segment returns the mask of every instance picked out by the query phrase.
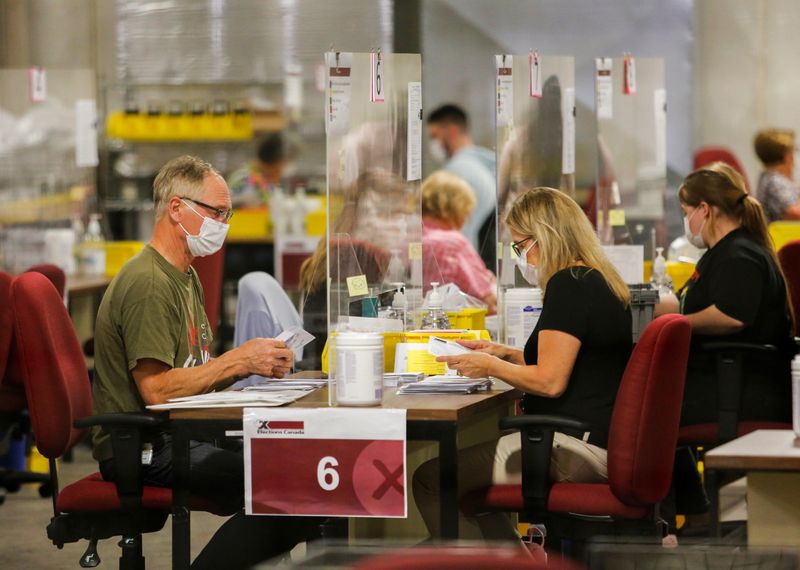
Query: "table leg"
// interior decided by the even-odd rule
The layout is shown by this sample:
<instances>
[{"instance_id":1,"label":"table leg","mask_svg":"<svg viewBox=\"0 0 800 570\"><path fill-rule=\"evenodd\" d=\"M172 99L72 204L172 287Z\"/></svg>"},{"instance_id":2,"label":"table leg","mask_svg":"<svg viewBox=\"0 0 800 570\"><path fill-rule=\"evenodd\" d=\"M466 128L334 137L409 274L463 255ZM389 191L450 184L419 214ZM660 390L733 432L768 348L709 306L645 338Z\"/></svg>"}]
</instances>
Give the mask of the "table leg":
<instances>
[{"instance_id":1,"label":"table leg","mask_svg":"<svg viewBox=\"0 0 800 570\"><path fill-rule=\"evenodd\" d=\"M458 460L457 427L455 423L446 423L440 427L439 444L440 488L440 507L441 533L443 539L459 539L459 504L458 481Z\"/></svg>"},{"instance_id":2,"label":"table leg","mask_svg":"<svg viewBox=\"0 0 800 570\"><path fill-rule=\"evenodd\" d=\"M709 530L711 538L719 539L721 536L721 530L719 506L719 486L718 475L715 470L706 468L704 472L704 481L710 504L709 507Z\"/></svg>"},{"instance_id":3,"label":"table leg","mask_svg":"<svg viewBox=\"0 0 800 570\"><path fill-rule=\"evenodd\" d=\"M189 434L182 422L174 422L172 432L174 484L173 488L172 517L172 570L188 570L190 566L190 543L191 539L190 530L189 489L188 485L190 465L189 456Z\"/></svg>"}]
</instances>

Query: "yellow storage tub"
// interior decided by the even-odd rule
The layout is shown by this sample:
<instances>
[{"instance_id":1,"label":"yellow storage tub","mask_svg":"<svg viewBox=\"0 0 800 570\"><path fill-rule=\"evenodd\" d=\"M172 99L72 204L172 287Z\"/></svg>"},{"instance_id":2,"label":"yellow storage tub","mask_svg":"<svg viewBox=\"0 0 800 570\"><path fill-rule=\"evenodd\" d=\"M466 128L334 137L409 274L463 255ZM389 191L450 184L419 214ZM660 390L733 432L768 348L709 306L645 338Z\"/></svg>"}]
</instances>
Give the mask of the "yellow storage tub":
<instances>
[{"instance_id":1,"label":"yellow storage tub","mask_svg":"<svg viewBox=\"0 0 800 570\"><path fill-rule=\"evenodd\" d=\"M384 340L384 372L393 372L396 352L396 347L398 343L404 342L404 333L398 332L383 332ZM322 371L327 374L330 369L328 360L329 344L329 337L324 346L321 358L321 362Z\"/></svg>"},{"instance_id":2,"label":"yellow storage tub","mask_svg":"<svg viewBox=\"0 0 800 570\"><path fill-rule=\"evenodd\" d=\"M484 308L467 308L457 312L447 312L448 319L450 323L451 328L456 329L479 330L485 329L485 318L488 311Z\"/></svg>"},{"instance_id":3,"label":"yellow storage tub","mask_svg":"<svg viewBox=\"0 0 800 570\"><path fill-rule=\"evenodd\" d=\"M105 275L108 277L113 277L117 275L125 263L141 251L146 243L138 241L113 241L105 243L106 259L106 264Z\"/></svg>"},{"instance_id":4,"label":"yellow storage tub","mask_svg":"<svg viewBox=\"0 0 800 570\"><path fill-rule=\"evenodd\" d=\"M777 221L769 224L768 230L774 245L775 251L777 251L787 243L797 240L800 240L800 222L784 221Z\"/></svg>"},{"instance_id":5,"label":"yellow storage tub","mask_svg":"<svg viewBox=\"0 0 800 570\"><path fill-rule=\"evenodd\" d=\"M673 283L673 289L677 291L684 286L694 272L696 265L692 263L667 261L667 272ZM644 261L644 278L643 283L649 283L652 272L652 261Z\"/></svg>"},{"instance_id":6,"label":"yellow storage tub","mask_svg":"<svg viewBox=\"0 0 800 570\"><path fill-rule=\"evenodd\" d=\"M233 216L230 221L230 226L227 237L234 240L238 239L242 240L253 239L268 239L272 234L272 225L269 208L265 207L250 209L235 209Z\"/></svg>"}]
</instances>

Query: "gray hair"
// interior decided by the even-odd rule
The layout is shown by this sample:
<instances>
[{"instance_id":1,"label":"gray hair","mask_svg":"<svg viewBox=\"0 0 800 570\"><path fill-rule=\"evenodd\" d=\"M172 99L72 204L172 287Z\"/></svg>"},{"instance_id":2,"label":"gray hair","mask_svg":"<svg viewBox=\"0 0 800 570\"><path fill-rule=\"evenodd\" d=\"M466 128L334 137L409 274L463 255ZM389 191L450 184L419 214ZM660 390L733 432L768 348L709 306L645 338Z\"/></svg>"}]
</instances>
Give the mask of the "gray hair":
<instances>
[{"instance_id":1,"label":"gray hair","mask_svg":"<svg viewBox=\"0 0 800 570\"><path fill-rule=\"evenodd\" d=\"M179 197L183 196L196 199L201 197L203 190L203 179L209 174L220 175L210 164L199 158L187 155L183 155L170 161L163 166L156 177L153 186L153 196L156 221L164 215L168 202L174 197Z\"/></svg>"}]
</instances>

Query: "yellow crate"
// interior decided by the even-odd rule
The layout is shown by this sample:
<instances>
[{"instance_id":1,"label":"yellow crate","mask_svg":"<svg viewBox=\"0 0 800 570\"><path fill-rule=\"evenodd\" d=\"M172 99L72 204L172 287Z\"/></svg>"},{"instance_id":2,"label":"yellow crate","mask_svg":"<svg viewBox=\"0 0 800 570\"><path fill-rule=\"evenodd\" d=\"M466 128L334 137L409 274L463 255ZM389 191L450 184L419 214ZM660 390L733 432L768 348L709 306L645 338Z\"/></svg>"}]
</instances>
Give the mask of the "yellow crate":
<instances>
[{"instance_id":1,"label":"yellow crate","mask_svg":"<svg viewBox=\"0 0 800 570\"><path fill-rule=\"evenodd\" d=\"M323 236L326 234L327 224L327 213L325 209L321 209L311 212L306 215L306 234L309 236Z\"/></svg>"},{"instance_id":2,"label":"yellow crate","mask_svg":"<svg viewBox=\"0 0 800 570\"><path fill-rule=\"evenodd\" d=\"M217 116L204 114L199 116L183 115L176 117L165 115L127 114L122 112L115 112L108 117L106 131L109 138L136 141L164 142L169 141L217 141L250 140L253 136L252 114L229 114Z\"/></svg>"},{"instance_id":3,"label":"yellow crate","mask_svg":"<svg viewBox=\"0 0 800 570\"><path fill-rule=\"evenodd\" d=\"M138 241L114 241L105 243L106 259L106 264L105 275L108 277L113 277L117 275L126 262L132 258L144 248L145 243Z\"/></svg>"},{"instance_id":4,"label":"yellow crate","mask_svg":"<svg viewBox=\"0 0 800 570\"><path fill-rule=\"evenodd\" d=\"M772 239L774 246L776 252L787 243L796 240L800 240L800 222L784 221L777 221L769 224L769 233Z\"/></svg>"},{"instance_id":5,"label":"yellow crate","mask_svg":"<svg viewBox=\"0 0 800 570\"><path fill-rule=\"evenodd\" d=\"M230 226L227 237L233 239L262 239L270 237L272 233L272 225L269 208L266 206L254 209L235 209L234 214L230 221Z\"/></svg>"},{"instance_id":6,"label":"yellow crate","mask_svg":"<svg viewBox=\"0 0 800 570\"><path fill-rule=\"evenodd\" d=\"M682 262L667 261L666 267L668 276L670 277L673 283L673 289L677 291L684 286L694 272L696 265L692 263ZM652 272L652 261L644 261L644 278L643 283L649 283Z\"/></svg>"},{"instance_id":7,"label":"yellow crate","mask_svg":"<svg viewBox=\"0 0 800 570\"><path fill-rule=\"evenodd\" d=\"M456 312L447 312L448 319L450 323L451 328L456 329L479 330L485 329L485 318L487 314L487 309L483 308L466 308Z\"/></svg>"},{"instance_id":8,"label":"yellow crate","mask_svg":"<svg viewBox=\"0 0 800 570\"><path fill-rule=\"evenodd\" d=\"M396 347L398 343L404 342L404 334L397 332L383 332L384 340L384 372L392 372L394 369L394 364L396 352ZM321 356L322 366L322 371L327 374L330 369L328 360L328 353L329 343L327 339Z\"/></svg>"}]
</instances>

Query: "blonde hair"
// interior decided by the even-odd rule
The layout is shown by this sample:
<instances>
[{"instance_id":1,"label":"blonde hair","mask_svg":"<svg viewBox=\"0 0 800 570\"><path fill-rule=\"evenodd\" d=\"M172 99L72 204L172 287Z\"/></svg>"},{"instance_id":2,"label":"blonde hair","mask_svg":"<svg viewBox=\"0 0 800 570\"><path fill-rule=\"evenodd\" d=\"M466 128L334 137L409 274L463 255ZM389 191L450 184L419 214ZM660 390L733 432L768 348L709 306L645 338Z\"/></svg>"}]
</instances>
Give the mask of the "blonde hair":
<instances>
[{"instance_id":1,"label":"blonde hair","mask_svg":"<svg viewBox=\"0 0 800 570\"><path fill-rule=\"evenodd\" d=\"M566 268L574 266L576 262L581 262L602 275L614 295L627 307L630 303L630 290L606 256L590 222L575 201L561 191L545 187L537 187L522 194L515 202L506 218L506 222L511 230L536 240L539 247L539 285L545 291L548 282L555 273Z\"/></svg>"},{"instance_id":2,"label":"blonde hair","mask_svg":"<svg viewBox=\"0 0 800 570\"><path fill-rule=\"evenodd\" d=\"M170 161L163 166L156 177L153 186L153 196L156 221L165 214L168 202L174 197L185 197L197 199L202 196L204 178L210 174L220 175L210 164L197 157L184 155Z\"/></svg>"},{"instance_id":3,"label":"blonde hair","mask_svg":"<svg viewBox=\"0 0 800 570\"><path fill-rule=\"evenodd\" d=\"M794 149L795 139L795 134L793 130L785 129L765 129L758 132L754 139L754 149L758 157L765 166L769 166L782 163L786 159L786 154Z\"/></svg>"},{"instance_id":4,"label":"blonde hair","mask_svg":"<svg viewBox=\"0 0 800 570\"><path fill-rule=\"evenodd\" d=\"M451 173L440 170L428 176L421 186L422 202L422 215L440 220L455 221L463 221L475 207L476 201L471 187L459 177Z\"/></svg>"}]
</instances>

